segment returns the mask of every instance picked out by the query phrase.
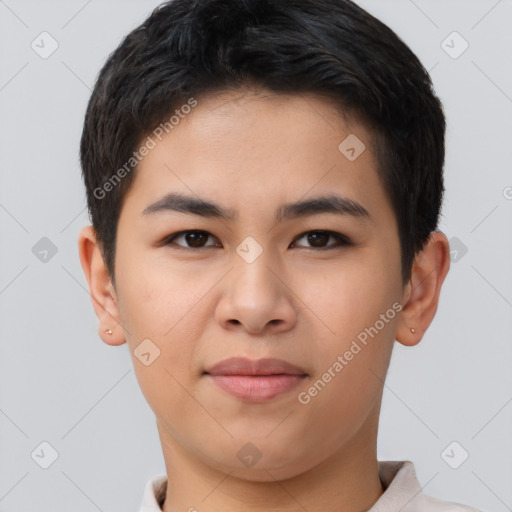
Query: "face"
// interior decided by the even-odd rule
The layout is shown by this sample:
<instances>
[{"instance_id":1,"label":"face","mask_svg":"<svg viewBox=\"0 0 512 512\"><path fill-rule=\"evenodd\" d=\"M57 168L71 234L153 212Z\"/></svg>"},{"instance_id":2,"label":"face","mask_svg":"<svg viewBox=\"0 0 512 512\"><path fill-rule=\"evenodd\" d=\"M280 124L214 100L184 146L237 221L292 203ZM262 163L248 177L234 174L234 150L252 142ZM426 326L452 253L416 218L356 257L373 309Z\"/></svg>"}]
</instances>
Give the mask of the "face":
<instances>
[{"instance_id":1,"label":"face","mask_svg":"<svg viewBox=\"0 0 512 512\"><path fill-rule=\"evenodd\" d=\"M384 378L394 342L402 292L399 243L396 220L377 173L369 133L358 123L347 124L330 103L313 95L279 95L227 91L198 100L197 106L160 139L142 160L122 205L117 234L115 299L141 389L156 416L164 452L185 453L208 466L252 480L293 477L333 457L346 457L374 444Z\"/></svg>"}]
</instances>

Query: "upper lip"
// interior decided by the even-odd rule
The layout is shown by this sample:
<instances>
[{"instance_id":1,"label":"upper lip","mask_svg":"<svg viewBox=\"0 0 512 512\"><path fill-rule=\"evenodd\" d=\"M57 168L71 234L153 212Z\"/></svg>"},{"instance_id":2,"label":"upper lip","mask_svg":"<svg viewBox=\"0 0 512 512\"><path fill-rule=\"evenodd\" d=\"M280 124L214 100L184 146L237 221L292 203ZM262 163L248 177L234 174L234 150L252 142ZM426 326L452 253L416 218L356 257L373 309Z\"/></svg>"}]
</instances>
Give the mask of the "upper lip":
<instances>
[{"instance_id":1,"label":"upper lip","mask_svg":"<svg viewBox=\"0 0 512 512\"><path fill-rule=\"evenodd\" d=\"M233 357L224 360L206 369L205 373L212 375L277 375L281 374L296 375L307 375L304 370L286 361L274 358L265 358L257 360L253 360L245 358Z\"/></svg>"}]
</instances>

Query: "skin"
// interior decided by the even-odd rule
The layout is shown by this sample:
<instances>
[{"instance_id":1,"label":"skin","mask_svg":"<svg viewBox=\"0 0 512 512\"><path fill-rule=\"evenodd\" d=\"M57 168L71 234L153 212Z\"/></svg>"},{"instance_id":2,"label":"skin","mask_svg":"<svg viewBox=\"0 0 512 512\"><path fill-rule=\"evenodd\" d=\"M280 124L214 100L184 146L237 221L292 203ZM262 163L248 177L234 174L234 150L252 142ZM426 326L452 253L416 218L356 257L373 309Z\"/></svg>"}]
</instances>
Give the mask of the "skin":
<instances>
[{"instance_id":1,"label":"skin","mask_svg":"<svg viewBox=\"0 0 512 512\"><path fill-rule=\"evenodd\" d=\"M446 235L436 231L423 251L417 254L410 281L404 286L401 279L400 249L395 216L377 174L369 131L355 121L348 123L326 99L313 95L281 95L255 90L224 91L198 99L198 106L143 159L122 205L117 234L116 271L114 289L92 227L84 227L79 236L80 257L98 319L100 337L109 345L128 343L140 388L155 414L169 481L164 511L269 511L358 511L370 509L384 491L379 478L376 451L377 430L384 381L395 340L409 346L418 344L435 315L442 284L449 268L449 247ZM203 374L206 367L234 355L251 358L278 357L303 368L309 375L293 390L261 404L247 403L221 390ZM325 212L276 222L273 215L284 204L335 192L364 205L373 220ZM141 212L168 192L182 193L213 201L236 211L239 216L230 221L171 211L145 216ZM403 307L307 405L298 402L298 393L308 390L349 347L358 334L374 324L396 302ZM349 161L338 149L339 144L353 132L367 148L355 161ZM304 232L322 230L346 234L354 244L345 246L328 237L316 247ZM248 264L235 250L250 235L264 250L254 262ZM161 354L147 367L133 353L142 340L149 338ZM163 239L186 229L209 232L196 249L183 236L164 246ZM254 444L262 457L253 467L246 467L236 454L247 443Z\"/></svg>"}]
</instances>

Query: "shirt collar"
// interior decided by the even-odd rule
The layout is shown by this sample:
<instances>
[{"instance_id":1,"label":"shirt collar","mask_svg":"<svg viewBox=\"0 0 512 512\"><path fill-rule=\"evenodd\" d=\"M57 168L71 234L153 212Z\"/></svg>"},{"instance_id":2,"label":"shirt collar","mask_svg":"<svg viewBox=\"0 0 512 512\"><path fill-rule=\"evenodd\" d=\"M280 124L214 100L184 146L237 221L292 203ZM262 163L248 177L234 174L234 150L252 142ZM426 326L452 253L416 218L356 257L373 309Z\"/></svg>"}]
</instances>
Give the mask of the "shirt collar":
<instances>
[{"instance_id":1,"label":"shirt collar","mask_svg":"<svg viewBox=\"0 0 512 512\"><path fill-rule=\"evenodd\" d=\"M139 512L161 512L163 503L167 492L167 475L161 474L150 479L145 486L142 503Z\"/></svg>"}]
</instances>

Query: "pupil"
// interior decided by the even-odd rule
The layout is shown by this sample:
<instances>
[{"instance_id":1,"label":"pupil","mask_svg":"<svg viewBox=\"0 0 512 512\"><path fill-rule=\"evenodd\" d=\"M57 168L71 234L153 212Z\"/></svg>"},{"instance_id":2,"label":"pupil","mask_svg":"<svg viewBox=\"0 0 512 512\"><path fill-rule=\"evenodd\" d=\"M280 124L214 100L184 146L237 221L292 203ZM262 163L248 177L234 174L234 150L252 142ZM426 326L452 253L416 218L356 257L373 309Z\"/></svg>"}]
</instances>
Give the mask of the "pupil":
<instances>
[{"instance_id":1,"label":"pupil","mask_svg":"<svg viewBox=\"0 0 512 512\"><path fill-rule=\"evenodd\" d=\"M316 247L323 246L327 240L329 236L328 234L316 232L308 235L309 242L311 245Z\"/></svg>"},{"instance_id":2,"label":"pupil","mask_svg":"<svg viewBox=\"0 0 512 512\"><path fill-rule=\"evenodd\" d=\"M196 232L191 232L193 233L189 233L186 235L187 241L192 247L199 247L202 245L201 242L201 238L202 238L206 237L204 233Z\"/></svg>"}]
</instances>

